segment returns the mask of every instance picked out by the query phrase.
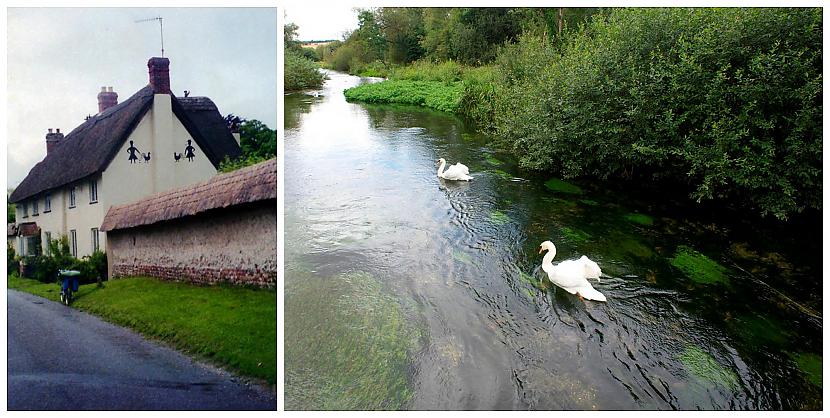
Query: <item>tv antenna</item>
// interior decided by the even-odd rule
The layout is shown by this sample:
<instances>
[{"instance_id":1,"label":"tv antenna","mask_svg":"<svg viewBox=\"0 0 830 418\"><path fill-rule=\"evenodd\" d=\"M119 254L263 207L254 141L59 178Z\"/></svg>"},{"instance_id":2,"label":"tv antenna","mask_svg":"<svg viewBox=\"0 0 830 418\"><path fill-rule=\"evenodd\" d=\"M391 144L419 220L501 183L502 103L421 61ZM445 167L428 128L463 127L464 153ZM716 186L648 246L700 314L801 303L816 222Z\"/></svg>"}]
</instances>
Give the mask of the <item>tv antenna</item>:
<instances>
[{"instance_id":1,"label":"tv antenna","mask_svg":"<svg viewBox=\"0 0 830 418\"><path fill-rule=\"evenodd\" d=\"M161 46L161 57L164 57L163 38L163 18L159 16L159 17L144 19L135 21L135 23L147 22L154 21L158 21L160 26Z\"/></svg>"}]
</instances>

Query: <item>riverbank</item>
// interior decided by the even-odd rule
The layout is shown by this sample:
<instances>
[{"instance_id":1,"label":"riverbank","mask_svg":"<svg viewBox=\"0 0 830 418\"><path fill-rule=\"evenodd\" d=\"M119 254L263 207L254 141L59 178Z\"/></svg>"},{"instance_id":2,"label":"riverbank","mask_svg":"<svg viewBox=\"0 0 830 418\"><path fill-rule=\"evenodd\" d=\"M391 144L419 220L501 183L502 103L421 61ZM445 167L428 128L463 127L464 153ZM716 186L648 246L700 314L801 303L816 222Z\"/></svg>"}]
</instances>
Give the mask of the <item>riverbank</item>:
<instances>
[{"instance_id":1,"label":"riverbank","mask_svg":"<svg viewBox=\"0 0 830 418\"><path fill-rule=\"evenodd\" d=\"M240 374L275 385L276 377L276 295L275 291L225 287L204 287L140 277L106 281L101 289L94 284L80 286L72 307L98 316L110 322L130 328L147 337L161 340L177 349L218 364ZM60 289L57 283L44 283L10 274L8 278L8 287L37 295L58 302Z\"/></svg>"},{"instance_id":2,"label":"riverbank","mask_svg":"<svg viewBox=\"0 0 830 418\"><path fill-rule=\"evenodd\" d=\"M499 49L493 64L473 70L452 62L434 63L424 60L403 68L389 68L389 80L345 93L352 100L425 105L457 114L491 137L494 145L512 152L522 168L555 174L564 178L618 179L632 183L664 183L685 193L689 206L709 201L721 206L734 206L758 216L785 220L806 211L822 210L821 117L821 13L816 9L635 9L612 9L604 19L596 19L557 44L529 34ZM430 95L444 98L436 103L411 93L417 82ZM784 27L775 23L784 19L793 24Z\"/></svg>"}]
</instances>

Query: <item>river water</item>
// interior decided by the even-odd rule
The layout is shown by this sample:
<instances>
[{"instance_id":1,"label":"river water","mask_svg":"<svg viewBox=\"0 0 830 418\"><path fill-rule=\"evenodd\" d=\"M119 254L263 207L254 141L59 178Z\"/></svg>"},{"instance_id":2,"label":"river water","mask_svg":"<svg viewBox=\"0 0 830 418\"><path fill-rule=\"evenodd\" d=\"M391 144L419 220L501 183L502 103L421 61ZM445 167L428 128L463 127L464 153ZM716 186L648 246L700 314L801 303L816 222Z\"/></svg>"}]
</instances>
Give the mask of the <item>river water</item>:
<instances>
[{"instance_id":1,"label":"river water","mask_svg":"<svg viewBox=\"0 0 830 418\"><path fill-rule=\"evenodd\" d=\"M513 160L452 115L411 107L346 103L342 89L372 81L329 71L329 80L317 94L297 93L285 96L285 408L291 409L822 409L821 383L822 338L821 233L772 236L739 219L716 221L681 211L678 203L661 201L661 196L635 196L599 183L576 182L577 189L519 169ZM593 286L608 297L608 303L583 301L542 281L540 243L547 239L557 244L556 262L585 255L598 262L606 276ZM469 183L446 182L436 177L437 158L468 164L474 180Z\"/></svg>"}]
</instances>

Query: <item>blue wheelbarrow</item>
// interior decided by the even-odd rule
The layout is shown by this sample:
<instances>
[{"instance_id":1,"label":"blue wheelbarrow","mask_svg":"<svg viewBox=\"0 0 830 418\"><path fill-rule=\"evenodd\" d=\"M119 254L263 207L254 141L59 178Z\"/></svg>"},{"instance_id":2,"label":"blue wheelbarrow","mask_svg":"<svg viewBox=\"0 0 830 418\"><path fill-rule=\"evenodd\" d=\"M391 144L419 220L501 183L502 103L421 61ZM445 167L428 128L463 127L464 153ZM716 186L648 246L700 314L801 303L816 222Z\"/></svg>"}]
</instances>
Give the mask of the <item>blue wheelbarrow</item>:
<instances>
[{"instance_id":1,"label":"blue wheelbarrow","mask_svg":"<svg viewBox=\"0 0 830 418\"><path fill-rule=\"evenodd\" d=\"M61 282L61 290L60 297L61 303L69 306L74 298L73 294L78 291L80 271L74 270L59 270L58 277Z\"/></svg>"}]
</instances>

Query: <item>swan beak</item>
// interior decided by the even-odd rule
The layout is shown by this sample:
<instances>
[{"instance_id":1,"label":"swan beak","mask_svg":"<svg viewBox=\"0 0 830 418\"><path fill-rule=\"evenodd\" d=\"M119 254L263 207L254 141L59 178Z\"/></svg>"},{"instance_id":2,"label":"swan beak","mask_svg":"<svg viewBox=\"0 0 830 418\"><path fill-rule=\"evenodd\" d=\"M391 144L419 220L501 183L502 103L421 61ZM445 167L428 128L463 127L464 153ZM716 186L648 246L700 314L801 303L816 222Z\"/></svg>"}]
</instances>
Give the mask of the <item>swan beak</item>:
<instances>
[{"instance_id":1,"label":"swan beak","mask_svg":"<svg viewBox=\"0 0 830 418\"><path fill-rule=\"evenodd\" d=\"M540 247L539 254L542 254L544 252L544 248L542 247Z\"/></svg>"}]
</instances>

